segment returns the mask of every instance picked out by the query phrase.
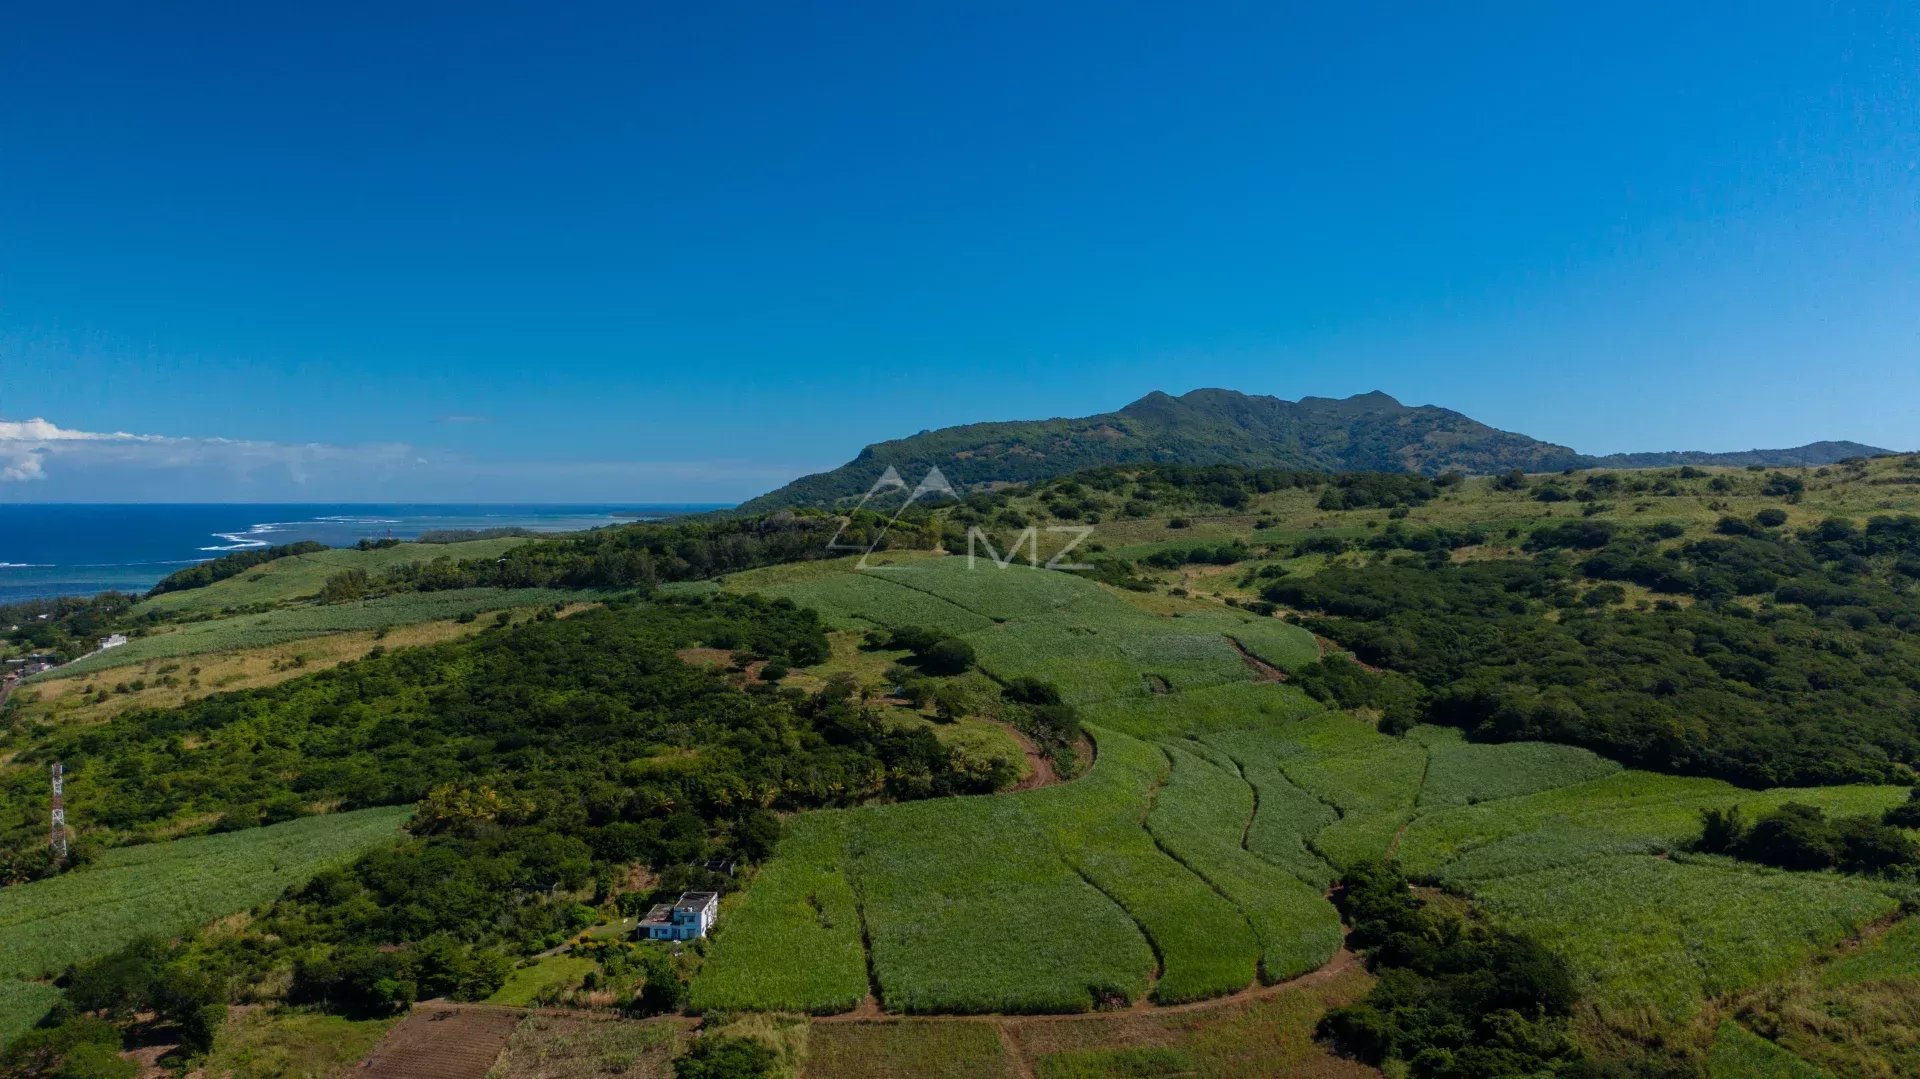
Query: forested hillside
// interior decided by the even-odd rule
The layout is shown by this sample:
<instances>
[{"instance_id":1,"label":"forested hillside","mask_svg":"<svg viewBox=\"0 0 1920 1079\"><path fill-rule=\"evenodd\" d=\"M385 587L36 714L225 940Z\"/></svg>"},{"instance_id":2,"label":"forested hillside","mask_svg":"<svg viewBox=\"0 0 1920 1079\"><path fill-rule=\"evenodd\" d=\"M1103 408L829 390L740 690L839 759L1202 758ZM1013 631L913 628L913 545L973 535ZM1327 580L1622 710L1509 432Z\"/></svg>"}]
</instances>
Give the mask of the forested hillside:
<instances>
[{"instance_id":1,"label":"forested hillside","mask_svg":"<svg viewBox=\"0 0 1920 1079\"><path fill-rule=\"evenodd\" d=\"M934 466L962 488L1035 481L1104 466L1169 464L1283 468L1332 472L1367 471L1488 474L1517 468L1530 472L1597 467L1653 467L1667 465L1819 465L1886 452L1855 443L1823 442L1795 449L1719 454L1692 452L1646 453L1599 459L1565 447L1487 426L1460 413L1435 406L1406 406L1380 391L1342 399L1306 397L1296 402L1217 389L1201 389L1176 397L1156 391L1115 412L1086 417L968 424L869 445L845 466L802 478L742 505L741 511L754 512L799 505L828 505L865 494L889 466L914 485Z\"/></svg>"}]
</instances>

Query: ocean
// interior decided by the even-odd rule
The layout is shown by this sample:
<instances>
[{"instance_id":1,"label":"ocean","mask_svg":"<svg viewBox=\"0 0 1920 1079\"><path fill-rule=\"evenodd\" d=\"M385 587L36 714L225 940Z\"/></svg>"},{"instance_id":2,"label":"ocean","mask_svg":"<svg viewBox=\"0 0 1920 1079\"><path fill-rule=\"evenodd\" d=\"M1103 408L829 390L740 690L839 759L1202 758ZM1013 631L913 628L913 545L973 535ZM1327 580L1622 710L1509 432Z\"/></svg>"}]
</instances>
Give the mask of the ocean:
<instances>
[{"instance_id":1,"label":"ocean","mask_svg":"<svg viewBox=\"0 0 1920 1079\"><path fill-rule=\"evenodd\" d=\"M545 532L563 532L725 508L722 504L75 504L0 504L0 603L57 595L86 595L112 590L142 592L176 569L235 551L312 540L335 546L349 546L364 538L410 539L431 530L516 527Z\"/></svg>"}]
</instances>

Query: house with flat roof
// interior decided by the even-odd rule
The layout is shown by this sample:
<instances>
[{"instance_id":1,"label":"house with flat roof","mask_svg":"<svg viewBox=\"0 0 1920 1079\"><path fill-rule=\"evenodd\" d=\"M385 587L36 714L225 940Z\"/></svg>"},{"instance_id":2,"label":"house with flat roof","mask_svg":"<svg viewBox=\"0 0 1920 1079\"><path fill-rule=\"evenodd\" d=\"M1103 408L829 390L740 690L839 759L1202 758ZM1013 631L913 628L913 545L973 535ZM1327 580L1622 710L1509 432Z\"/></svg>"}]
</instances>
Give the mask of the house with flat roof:
<instances>
[{"instance_id":1,"label":"house with flat roof","mask_svg":"<svg viewBox=\"0 0 1920 1079\"><path fill-rule=\"evenodd\" d=\"M640 922L637 928L639 935L651 940L684 941L706 936L716 917L719 894L715 892L685 892L672 904L656 904Z\"/></svg>"}]
</instances>

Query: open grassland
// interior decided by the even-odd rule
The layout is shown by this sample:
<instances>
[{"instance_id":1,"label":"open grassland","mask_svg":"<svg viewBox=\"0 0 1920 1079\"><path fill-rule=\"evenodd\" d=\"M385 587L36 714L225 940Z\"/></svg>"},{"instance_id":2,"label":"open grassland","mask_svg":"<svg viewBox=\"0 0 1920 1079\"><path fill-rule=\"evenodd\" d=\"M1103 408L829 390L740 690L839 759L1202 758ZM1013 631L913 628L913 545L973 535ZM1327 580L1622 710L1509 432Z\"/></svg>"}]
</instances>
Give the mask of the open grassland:
<instances>
[{"instance_id":1,"label":"open grassland","mask_svg":"<svg viewBox=\"0 0 1920 1079\"><path fill-rule=\"evenodd\" d=\"M155 658L104 673L88 673L38 680L15 701L19 716L28 720L71 723L98 722L130 708L171 707L214 693L264 687L363 657L374 647L397 648L444 642L479 631L491 621L445 619L376 630L361 630L304 638L293 642L195 656L190 659ZM87 694L88 689L108 691L104 700ZM515 616L523 620L528 614L521 610Z\"/></svg>"},{"instance_id":2,"label":"open grassland","mask_svg":"<svg viewBox=\"0 0 1920 1079\"><path fill-rule=\"evenodd\" d=\"M104 954L141 935L175 933L266 902L325 868L346 862L365 849L397 837L412 807L389 807L305 818L263 828L107 850L90 866L46 880L0 889L0 978L36 978L56 974L73 962Z\"/></svg>"},{"instance_id":3,"label":"open grassland","mask_svg":"<svg viewBox=\"0 0 1920 1079\"><path fill-rule=\"evenodd\" d=\"M714 933L710 954L692 988L690 1007L693 1011L757 1010L826 1013L849 1010L865 997L869 989L858 907L849 881L846 839L851 813L821 812L798 818L781 841L777 856L759 874L738 904L726 909Z\"/></svg>"},{"instance_id":4,"label":"open grassland","mask_svg":"<svg viewBox=\"0 0 1920 1079\"><path fill-rule=\"evenodd\" d=\"M1015 1079L997 1024L989 1020L944 1022L906 1020L897 1022L817 1024L808 1036L808 1060L801 1074L806 1079Z\"/></svg>"},{"instance_id":5,"label":"open grassland","mask_svg":"<svg viewBox=\"0 0 1920 1079\"><path fill-rule=\"evenodd\" d=\"M1809 1070L1788 1075L1813 1074L1862 1079L1909 1079L1920 1071L1920 980L1906 979L1832 986L1813 985L1805 978L1791 979L1754 999L1740 1010L1738 1023L1767 1038L1783 1062L1801 1061ZM1716 1058L1723 1047L1717 1042L1714 1047Z\"/></svg>"},{"instance_id":6,"label":"open grassland","mask_svg":"<svg viewBox=\"0 0 1920 1079\"><path fill-rule=\"evenodd\" d=\"M256 1007L235 1010L216 1036L214 1047L198 1070L207 1079L328 1079L351 1073L394 1023L392 1018L352 1019L316 1012Z\"/></svg>"},{"instance_id":7,"label":"open grassland","mask_svg":"<svg viewBox=\"0 0 1920 1079\"><path fill-rule=\"evenodd\" d=\"M496 558L514 546L526 542L525 538L501 538L449 544L426 544L406 542L373 550L343 548L279 558L205 587L169 592L141 601L134 614L207 615L272 606L317 597L330 576L356 568L375 578L394 566L446 558L453 560Z\"/></svg>"},{"instance_id":8,"label":"open grassland","mask_svg":"<svg viewBox=\"0 0 1920 1079\"><path fill-rule=\"evenodd\" d=\"M1808 527L1831 515L1862 522L1875 513L1920 512L1920 485L1914 485L1904 457L1870 461L1857 476L1843 469L1767 469L1757 473L1741 468L1702 468L1691 478L1673 480L1663 491L1612 496L1588 509L1587 503L1542 504L1531 490L1501 490L1488 479L1478 477L1408 510L1406 525L1482 526L1501 538L1507 528L1525 531L1545 519L1583 517L1636 525L1672 522L1704 533L1723 515L1750 516L1762 508L1784 507L1790 528ZM1386 508L1322 509L1313 490L1291 489L1262 493L1235 512L1185 512L1174 506L1146 517L1104 516L1094 536L1111 554L1135 559L1164 550L1180 550L1239 538L1256 546L1272 543L1288 545L1307 535L1365 536L1391 523ZM1779 497L1762 493L1768 473L1787 472L1807 485L1801 500L1783 506ZM1047 516L1045 505L1037 498L1015 497L1012 508L1039 521ZM1189 565L1163 575L1170 581L1206 576L1213 567ZM1622 476L1676 473L1672 468L1645 471L1606 470ZM1309 573L1318 568L1313 562L1288 560L1289 569ZM1732 484L1718 491L1711 485L1717 477ZM1186 522L1183 528L1170 527L1176 517Z\"/></svg>"},{"instance_id":9,"label":"open grassland","mask_svg":"<svg viewBox=\"0 0 1920 1079\"><path fill-rule=\"evenodd\" d=\"M589 958L564 954L543 957L513 970L501 987L486 999L486 1003L523 1007L539 1003L544 994L578 987L585 975L597 969L597 964Z\"/></svg>"},{"instance_id":10,"label":"open grassland","mask_svg":"<svg viewBox=\"0 0 1920 1079\"><path fill-rule=\"evenodd\" d=\"M1136 1079L1143 1076L1191 1077L1202 1079L1378 1079L1379 1071L1337 1055L1314 1039L1315 1025L1327 1010L1362 998L1373 982L1364 970L1354 968L1265 995L1177 1015L1138 1014L1086 1017L1011 1025L1012 1041L1035 1075L1055 1079Z\"/></svg>"},{"instance_id":11,"label":"open grassland","mask_svg":"<svg viewBox=\"0 0 1920 1079\"><path fill-rule=\"evenodd\" d=\"M63 677L79 674L92 674L158 660L269 646L334 633L383 629L517 607L563 604L593 599L595 594L567 590L474 588L439 592L405 593L349 603L299 606L178 625L172 629L137 638L123 646L88 656L48 673Z\"/></svg>"}]
</instances>

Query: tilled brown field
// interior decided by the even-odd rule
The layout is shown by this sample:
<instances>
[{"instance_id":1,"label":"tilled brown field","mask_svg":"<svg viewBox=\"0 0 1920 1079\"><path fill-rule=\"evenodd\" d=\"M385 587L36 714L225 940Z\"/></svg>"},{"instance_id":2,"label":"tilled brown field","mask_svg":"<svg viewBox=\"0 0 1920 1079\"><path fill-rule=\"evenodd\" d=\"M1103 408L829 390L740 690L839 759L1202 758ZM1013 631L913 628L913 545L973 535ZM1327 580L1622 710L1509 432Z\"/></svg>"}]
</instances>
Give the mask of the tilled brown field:
<instances>
[{"instance_id":1,"label":"tilled brown field","mask_svg":"<svg viewBox=\"0 0 1920 1079\"><path fill-rule=\"evenodd\" d=\"M389 1031L363 1064L358 1074L369 1079L483 1079L498 1059L524 1014L517 1010L500 1008L463 1008L422 1005Z\"/></svg>"}]
</instances>

